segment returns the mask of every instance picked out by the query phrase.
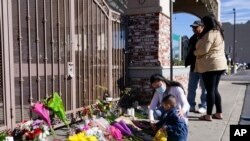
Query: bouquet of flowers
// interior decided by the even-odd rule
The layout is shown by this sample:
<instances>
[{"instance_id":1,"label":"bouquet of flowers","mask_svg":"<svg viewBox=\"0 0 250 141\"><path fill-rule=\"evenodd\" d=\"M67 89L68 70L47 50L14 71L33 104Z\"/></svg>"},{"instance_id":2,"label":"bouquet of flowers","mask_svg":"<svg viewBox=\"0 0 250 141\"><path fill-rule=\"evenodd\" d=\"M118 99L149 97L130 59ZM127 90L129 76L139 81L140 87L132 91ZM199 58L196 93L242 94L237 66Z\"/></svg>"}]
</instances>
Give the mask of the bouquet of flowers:
<instances>
[{"instance_id":1,"label":"bouquet of flowers","mask_svg":"<svg viewBox=\"0 0 250 141\"><path fill-rule=\"evenodd\" d=\"M109 101L109 102L101 100L97 100L95 104L88 106L84 106L82 111L81 114L85 119L89 118L98 117L103 117L107 119L110 123L114 122L115 119L120 115L120 111L117 107L113 105L113 103Z\"/></svg>"},{"instance_id":2,"label":"bouquet of flowers","mask_svg":"<svg viewBox=\"0 0 250 141\"><path fill-rule=\"evenodd\" d=\"M97 137L92 135L86 135L86 133L84 132L80 132L74 135L70 136L69 135L68 141L98 141Z\"/></svg>"},{"instance_id":3,"label":"bouquet of flowers","mask_svg":"<svg viewBox=\"0 0 250 141\"><path fill-rule=\"evenodd\" d=\"M78 125L75 132L75 133L79 134L77 133L84 133L85 136L94 136L96 137L98 141L106 141L104 134L104 131L100 129L98 124L95 124L97 123L93 120L88 120L84 123L86 124L80 125ZM76 137L75 135L74 137Z\"/></svg>"},{"instance_id":4,"label":"bouquet of flowers","mask_svg":"<svg viewBox=\"0 0 250 141\"><path fill-rule=\"evenodd\" d=\"M104 136L102 129L101 131L98 127L94 127L86 131L86 135L89 136L93 136L97 137L98 141L106 141L106 140Z\"/></svg>"},{"instance_id":5,"label":"bouquet of flowers","mask_svg":"<svg viewBox=\"0 0 250 141\"><path fill-rule=\"evenodd\" d=\"M4 130L6 131L1 131L0 134L0 141L4 141L5 140L8 135L9 137L9 134L11 134L9 130Z\"/></svg>"},{"instance_id":6,"label":"bouquet of flowers","mask_svg":"<svg viewBox=\"0 0 250 141\"><path fill-rule=\"evenodd\" d=\"M49 111L42 102L37 102L33 104L32 105L32 111L37 114L40 118L44 120L50 128L54 137L55 137L55 133L53 127L52 129L51 119L50 121Z\"/></svg>"},{"instance_id":7,"label":"bouquet of flowers","mask_svg":"<svg viewBox=\"0 0 250 141\"><path fill-rule=\"evenodd\" d=\"M57 92L54 92L52 95L44 100L44 105L48 108L61 120L62 120L67 127L70 128L69 126L69 122L66 116L65 110L64 107L63 102L60 96Z\"/></svg>"},{"instance_id":8,"label":"bouquet of flowers","mask_svg":"<svg viewBox=\"0 0 250 141\"><path fill-rule=\"evenodd\" d=\"M36 140L43 141L47 141L47 137L49 136L49 129L47 125L45 124L43 120L28 120L30 121L25 121L19 124L18 127L16 127L12 133L12 135L14 138L14 140L18 140L31 141Z\"/></svg>"},{"instance_id":9,"label":"bouquet of flowers","mask_svg":"<svg viewBox=\"0 0 250 141\"><path fill-rule=\"evenodd\" d=\"M92 118L93 116L93 108L90 106L85 106L83 107L82 116L85 118Z\"/></svg>"}]
</instances>

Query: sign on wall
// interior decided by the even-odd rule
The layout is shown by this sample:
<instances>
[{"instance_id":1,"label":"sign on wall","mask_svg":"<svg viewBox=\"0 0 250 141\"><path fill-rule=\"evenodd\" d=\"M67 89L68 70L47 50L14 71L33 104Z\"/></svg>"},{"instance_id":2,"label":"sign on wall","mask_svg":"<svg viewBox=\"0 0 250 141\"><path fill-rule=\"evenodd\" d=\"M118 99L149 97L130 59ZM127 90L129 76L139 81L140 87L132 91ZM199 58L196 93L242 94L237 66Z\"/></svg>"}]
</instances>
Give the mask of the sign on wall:
<instances>
[{"instance_id":1,"label":"sign on wall","mask_svg":"<svg viewBox=\"0 0 250 141\"><path fill-rule=\"evenodd\" d=\"M173 58L176 59L181 60L181 36L176 34L173 34L172 38L173 44L172 43L173 53Z\"/></svg>"}]
</instances>

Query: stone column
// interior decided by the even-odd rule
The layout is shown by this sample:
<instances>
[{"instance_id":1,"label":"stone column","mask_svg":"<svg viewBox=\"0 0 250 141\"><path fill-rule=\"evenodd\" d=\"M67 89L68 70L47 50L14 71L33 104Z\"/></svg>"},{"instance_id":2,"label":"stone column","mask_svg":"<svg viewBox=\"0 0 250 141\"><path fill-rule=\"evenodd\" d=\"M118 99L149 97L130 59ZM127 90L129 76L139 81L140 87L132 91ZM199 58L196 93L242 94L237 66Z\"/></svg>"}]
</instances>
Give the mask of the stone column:
<instances>
[{"instance_id":1,"label":"stone column","mask_svg":"<svg viewBox=\"0 0 250 141\"><path fill-rule=\"evenodd\" d=\"M128 55L128 62L129 60L128 71L129 83L133 88L137 88L141 94L140 96L145 96L146 98L151 91L150 86L148 81L150 76L155 73L159 73L169 78L170 54L170 26L169 5L169 1L163 0L145 0L144 3L140 3L139 0L128 0L128 8L125 14L129 15L128 16L128 39L127 43Z\"/></svg>"},{"instance_id":2,"label":"stone column","mask_svg":"<svg viewBox=\"0 0 250 141\"><path fill-rule=\"evenodd\" d=\"M159 73L168 78L169 78L170 74L170 17L169 0L128 0L127 7L125 13L128 17L128 35L127 48L129 53L128 58L129 63L127 76L129 80L129 85L137 89L140 95L139 95L138 99L145 97L151 96L151 91L150 86L148 81L150 76L155 73ZM197 1L193 0L189 1L183 1L179 0L174 3L174 11L184 11L195 14L199 17L203 17L209 13L209 11L215 13L216 16L220 17L219 13L220 9L220 0ZM187 91L189 68L185 68L184 66L173 66L173 79L183 84L186 91Z\"/></svg>"}]
</instances>

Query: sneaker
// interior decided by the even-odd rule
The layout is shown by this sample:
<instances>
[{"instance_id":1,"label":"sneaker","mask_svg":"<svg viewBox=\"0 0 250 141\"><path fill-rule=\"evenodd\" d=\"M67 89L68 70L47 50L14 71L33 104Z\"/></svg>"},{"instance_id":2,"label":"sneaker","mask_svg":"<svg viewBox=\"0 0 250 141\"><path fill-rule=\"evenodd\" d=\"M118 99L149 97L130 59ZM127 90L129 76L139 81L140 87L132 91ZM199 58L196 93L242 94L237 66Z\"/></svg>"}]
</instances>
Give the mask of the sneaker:
<instances>
[{"instance_id":1,"label":"sneaker","mask_svg":"<svg viewBox=\"0 0 250 141\"><path fill-rule=\"evenodd\" d=\"M196 112L196 111L195 107L190 107L189 113L190 112Z\"/></svg>"},{"instance_id":2,"label":"sneaker","mask_svg":"<svg viewBox=\"0 0 250 141\"><path fill-rule=\"evenodd\" d=\"M206 108L202 107L198 109L198 112L202 114L206 113Z\"/></svg>"}]
</instances>

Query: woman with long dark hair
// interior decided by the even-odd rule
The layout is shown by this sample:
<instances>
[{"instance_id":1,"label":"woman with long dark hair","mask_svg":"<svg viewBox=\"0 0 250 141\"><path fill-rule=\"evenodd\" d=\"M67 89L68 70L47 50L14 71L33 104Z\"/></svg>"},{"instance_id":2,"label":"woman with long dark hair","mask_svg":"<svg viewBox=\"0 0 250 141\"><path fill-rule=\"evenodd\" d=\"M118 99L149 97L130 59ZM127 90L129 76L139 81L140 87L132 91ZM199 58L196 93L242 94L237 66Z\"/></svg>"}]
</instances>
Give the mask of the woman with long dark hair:
<instances>
[{"instance_id":1,"label":"woman with long dark hair","mask_svg":"<svg viewBox=\"0 0 250 141\"><path fill-rule=\"evenodd\" d=\"M225 57L224 44L224 38L223 31L220 24L216 19L214 15L209 15L202 18L202 23L203 21L204 28L196 44L196 50L194 53L196 56L196 60L195 71L201 73L202 73L202 77L204 82L205 87L207 91L207 114L198 118L201 120L212 121L212 118L217 119L222 119L222 112L221 97L218 90L218 86L219 84L220 78L223 73L227 68L227 62ZM212 114L213 106L215 105L216 107L216 112L213 116Z\"/></svg>"},{"instance_id":2,"label":"woman with long dark hair","mask_svg":"<svg viewBox=\"0 0 250 141\"><path fill-rule=\"evenodd\" d=\"M154 94L149 107L149 119L152 120L161 120L163 117L165 113L164 111L165 111L161 104L164 97L171 94L172 95L176 97L177 107L177 108L179 111L180 116L184 117L184 118L187 123L187 114L189 110L190 106L187 100L183 87L180 83L175 81L171 81L167 79L160 74L155 74L150 77L150 80L151 86L154 90L153 89L153 94Z\"/></svg>"}]
</instances>

